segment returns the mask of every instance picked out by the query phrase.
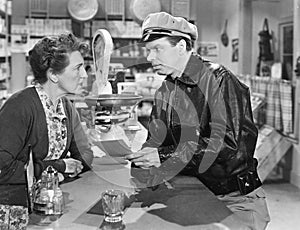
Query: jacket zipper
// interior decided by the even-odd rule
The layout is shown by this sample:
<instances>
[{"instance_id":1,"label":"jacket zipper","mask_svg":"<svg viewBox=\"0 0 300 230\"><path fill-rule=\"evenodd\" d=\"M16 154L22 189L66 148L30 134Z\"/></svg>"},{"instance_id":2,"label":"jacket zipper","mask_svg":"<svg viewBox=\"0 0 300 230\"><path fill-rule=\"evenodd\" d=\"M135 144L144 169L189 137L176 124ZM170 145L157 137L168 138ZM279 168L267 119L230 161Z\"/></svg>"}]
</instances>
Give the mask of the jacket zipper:
<instances>
[{"instance_id":1,"label":"jacket zipper","mask_svg":"<svg viewBox=\"0 0 300 230\"><path fill-rule=\"evenodd\" d=\"M176 107L177 103L177 86L178 82L177 84L178 80L176 79L175 79L174 94L174 104L172 105L173 109L172 107L171 110L170 120L171 118L170 123L170 127L172 128L174 124L174 115L173 111Z\"/></svg>"}]
</instances>

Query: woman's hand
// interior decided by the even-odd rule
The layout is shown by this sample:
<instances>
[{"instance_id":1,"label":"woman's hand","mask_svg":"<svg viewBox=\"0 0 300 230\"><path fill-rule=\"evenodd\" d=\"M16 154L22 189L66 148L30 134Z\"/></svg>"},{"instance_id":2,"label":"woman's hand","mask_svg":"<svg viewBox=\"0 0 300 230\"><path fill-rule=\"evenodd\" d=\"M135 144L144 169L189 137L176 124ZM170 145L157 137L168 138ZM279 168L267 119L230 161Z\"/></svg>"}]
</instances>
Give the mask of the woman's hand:
<instances>
[{"instance_id":1,"label":"woman's hand","mask_svg":"<svg viewBox=\"0 0 300 230\"><path fill-rule=\"evenodd\" d=\"M82 162L78 160L71 158L66 158L62 160L65 162L66 166L65 173L69 173L71 178L76 176L82 171L83 167Z\"/></svg>"},{"instance_id":2,"label":"woman's hand","mask_svg":"<svg viewBox=\"0 0 300 230\"><path fill-rule=\"evenodd\" d=\"M155 148L154 148L147 147L132 154L127 155L126 158L127 159L134 163L136 164L134 165L144 168L148 168L152 166L154 166L159 167L161 164L159 157L158 150Z\"/></svg>"}]
</instances>

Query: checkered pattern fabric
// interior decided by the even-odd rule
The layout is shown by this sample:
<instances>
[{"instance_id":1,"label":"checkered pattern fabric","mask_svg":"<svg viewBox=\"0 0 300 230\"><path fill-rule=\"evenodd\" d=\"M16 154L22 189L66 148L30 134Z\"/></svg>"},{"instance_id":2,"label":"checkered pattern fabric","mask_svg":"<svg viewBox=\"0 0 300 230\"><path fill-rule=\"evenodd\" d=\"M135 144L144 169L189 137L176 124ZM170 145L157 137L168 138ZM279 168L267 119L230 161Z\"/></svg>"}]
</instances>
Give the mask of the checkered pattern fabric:
<instances>
[{"instance_id":1,"label":"checkered pattern fabric","mask_svg":"<svg viewBox=\"0 0 300 230\"><path fill-rule=\"evenodd\" d=\"M267 92L266 99L267 103L266 118L266 124L267 124L274 127L274 128L278 130L282 130L282 114L280 100L281 93L280 91L279 82L272 82L270 81L267 88Z\"/></svg>"},{"instance_id":2,"label":"checkered pattern fabric","mask_svg":"<svg viewBox=\"0 0 300 230\"><path fill-rule=\"evenodd\" d=\"M280 90L280 101L282 116L282 128L283 132L288 133L294 132L293 131L292 111L293 109L292 91L292 87L291 82L287 81L284 81L279 84Z\"/></svg>"},{"instance_id":3,"label":"checkered pattern fabric","mask_svg":"<svg viewBox=\"0 0 300 230\"><path fill-rule=\"evenodd\" d=\"M266 103L266 124L267 124L282 132L286 134L292 133L293 131L292 108L293 110L292 95L292 85L291 81L284 80L278 79L273 79L269 77L249 76L239 76L240 80L250 87L251 92L265 95Z\"/></svg>"}]
</instances>

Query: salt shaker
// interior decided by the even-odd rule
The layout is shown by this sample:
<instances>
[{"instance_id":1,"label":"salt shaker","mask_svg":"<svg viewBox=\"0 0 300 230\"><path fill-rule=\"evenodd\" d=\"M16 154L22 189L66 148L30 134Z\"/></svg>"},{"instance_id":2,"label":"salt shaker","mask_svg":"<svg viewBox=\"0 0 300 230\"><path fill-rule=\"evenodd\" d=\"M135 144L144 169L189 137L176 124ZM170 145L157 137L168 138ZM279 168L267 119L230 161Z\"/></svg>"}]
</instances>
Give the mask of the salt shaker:
<instances>
[{"instance_id":1,"label":"salt shaker","mask_svg":"<svg viewBox=\"0 0 300 230\"><path fill-rule=\"evenodd\" d=\"M60 190L60 186L59 188L58 186L54 192L53 202L54 212L55 215L61 215L63 212L64 206L63 193L61 189Z\"/></svg>"}]
</instances>

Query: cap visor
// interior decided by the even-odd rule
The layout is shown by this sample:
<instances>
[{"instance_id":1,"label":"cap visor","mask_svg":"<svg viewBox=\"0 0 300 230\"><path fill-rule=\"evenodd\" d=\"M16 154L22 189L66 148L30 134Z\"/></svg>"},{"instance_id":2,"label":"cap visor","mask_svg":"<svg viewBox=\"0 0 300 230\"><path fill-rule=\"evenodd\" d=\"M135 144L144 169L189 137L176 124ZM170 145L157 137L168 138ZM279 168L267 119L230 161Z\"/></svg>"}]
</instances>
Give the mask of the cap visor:
<instances>
[{"instance_id":1,"label":"cap visor","mask_svg":"<svg viewBox=\"0 0 300 230\"><path fill-rule=\"evenodd\" d=\"M157 34L145 33L141 39L140 38L140 42L149 42L159 39L163 37L166 37L170 35L162 34Z\"/></svg>"}]
</instances>

